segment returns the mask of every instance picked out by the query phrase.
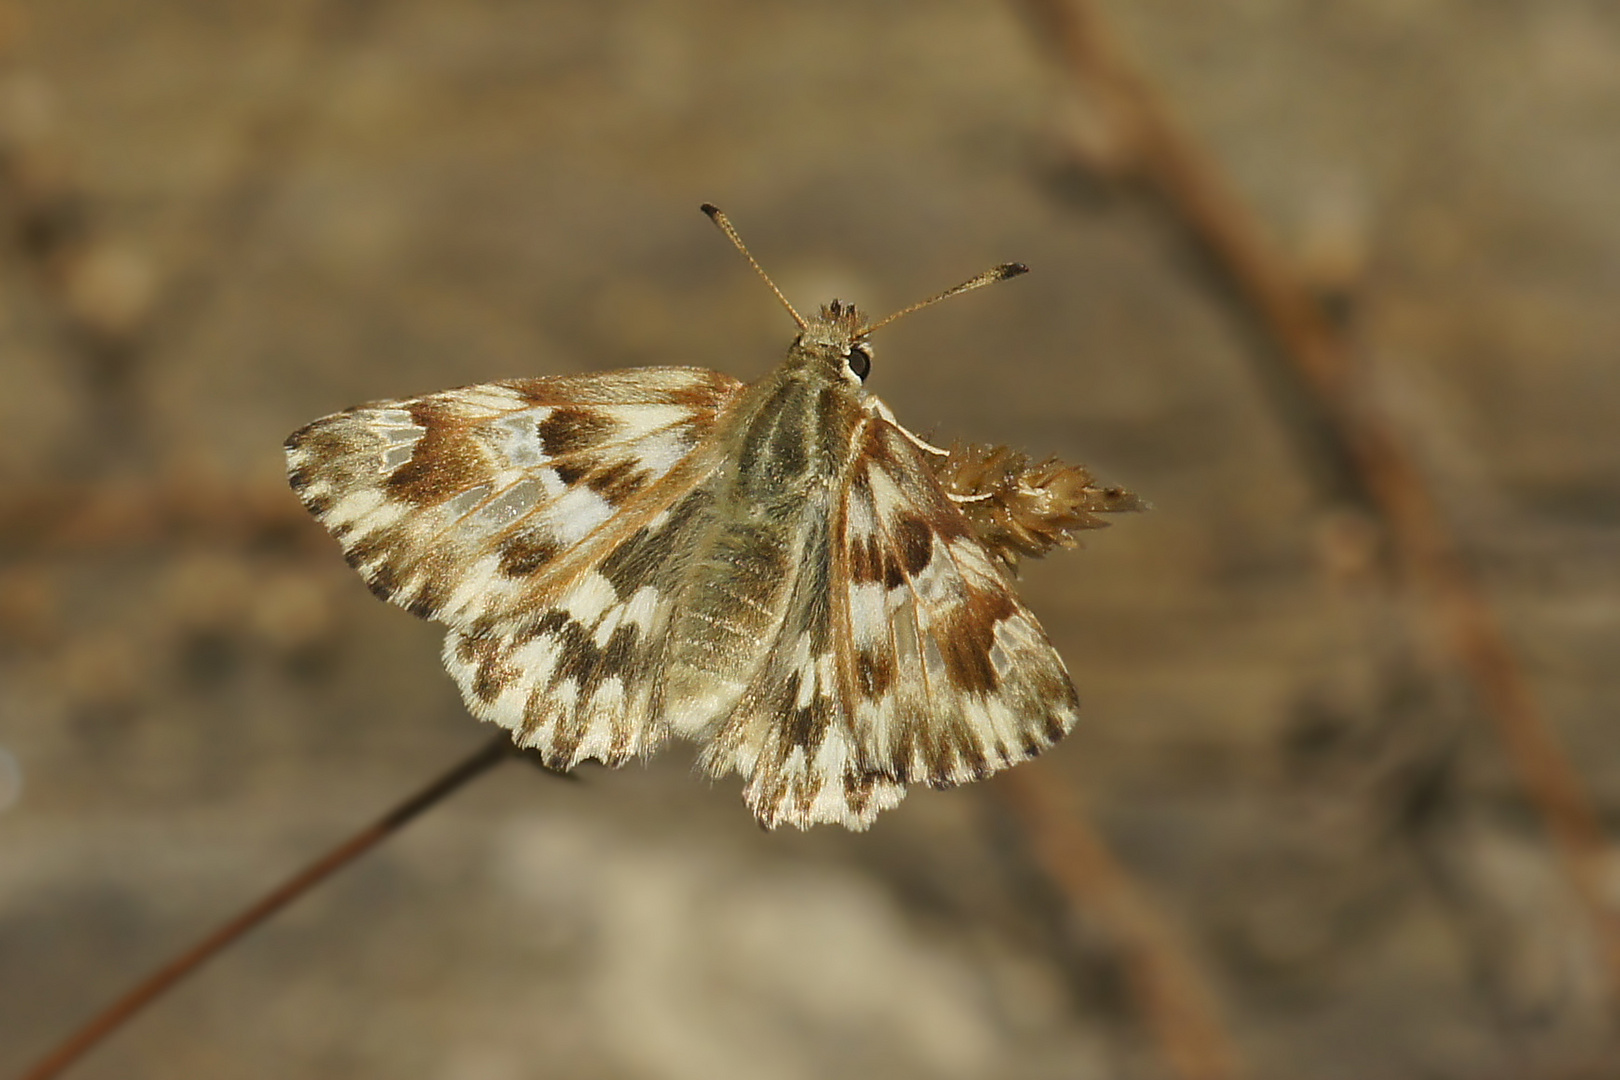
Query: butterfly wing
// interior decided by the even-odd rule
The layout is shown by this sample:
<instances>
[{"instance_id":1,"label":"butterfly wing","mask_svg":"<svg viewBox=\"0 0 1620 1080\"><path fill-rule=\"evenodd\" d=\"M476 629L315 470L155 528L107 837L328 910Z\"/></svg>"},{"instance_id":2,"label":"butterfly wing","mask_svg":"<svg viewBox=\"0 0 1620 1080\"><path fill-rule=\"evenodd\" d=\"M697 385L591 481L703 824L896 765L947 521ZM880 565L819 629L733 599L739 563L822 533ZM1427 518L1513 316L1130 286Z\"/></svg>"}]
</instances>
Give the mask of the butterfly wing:
<instances>
[{"instance_id":1,"label":"butterfly wing","mask_svg":"<svg viewBox=\"0 0 1620 1080\"><path fill-rule=\"evenodd\" d=\"M290 482L311 513L339 540L346 557L378 595L423 617L463 627L506 613L529 596L567 551L607 543L626 525L621 515L683 487L694 451L713 431L717 415L742 384L723 374L694 368L645 368L594 375L514 380L354 408L316 421L291 435L286 443Z\"/></svg>"},{"instance_id":2,"label":"butterfly wing","mask_svg":"<svg viewBox=\"0 0 1620 1080\"><path fill-rule=\"evenodd\" d=\"M549 766L565 770L592 757L614 767L657 748L669 733L663 694L676 600L708 518L710 493L699 485L647 516L644 508L627 537L582 553L566 573L558 571L550 582L537 583L534 601L507 617L452 630L445 641L444 661L473 715L511 729L518 745L536 748Z\"/></svg>"},{"instance_id":3,"label":"butterfly wing","mask_svg":"<svg viewBox=\"0 0 1620 1080\"><path fill-rule=\"evenodd\" d=\"M943 787L974 780L1039 753L1063 736L1075 721L1077 703L1071 681L1054 647L910 439L895 425L875 416L859 434L846 478L802 563L791 606L764 669L704 753L705 764L717 774L736 770L749 777L744 795L764 825L836 822L859 830L902 798L908 782Z\"/></svg>"},{"instance_id":4,"label":"butterfly wing","mask_svg":"<svg viewBox=\"0 0 1620 1080\"><path fill-rule=\"evenodd\" d=\"M672 591L705 497L700 485L719 463L711 436L742 384L720 373L690 368L646 368L597 375L516 380L360 407L316 421L288 438L289 479L307 507L340 542L347 558L377 594L421 616L450 624L443 658L474 715L512 729L519 745L538 747L549 764L566 768L590 756L616 765L651 748L661 736L652 711Z\"/></svg>"},{"instance_id":5,"label":"butterfly wing","mask_svg":"<svg viewBox=\"0 0 1620 1080\"><path fill-rule=\"evenodd\" d=\"M804 548L783 619L761 665L727 719L717 727L703 749L702 763L714 776L736 771L748 778L743 795L759 821L769 829L786 822L802 828L820 822L836 822L858 830L866 828L879 811L896 805L905 794L904 783L869 752L854 726L853 697L847 664L841 663L839 593L845 586L845 566L838 555L837 502L831 499L824 505L810 507Z\"/></svg>"}]
</instances>

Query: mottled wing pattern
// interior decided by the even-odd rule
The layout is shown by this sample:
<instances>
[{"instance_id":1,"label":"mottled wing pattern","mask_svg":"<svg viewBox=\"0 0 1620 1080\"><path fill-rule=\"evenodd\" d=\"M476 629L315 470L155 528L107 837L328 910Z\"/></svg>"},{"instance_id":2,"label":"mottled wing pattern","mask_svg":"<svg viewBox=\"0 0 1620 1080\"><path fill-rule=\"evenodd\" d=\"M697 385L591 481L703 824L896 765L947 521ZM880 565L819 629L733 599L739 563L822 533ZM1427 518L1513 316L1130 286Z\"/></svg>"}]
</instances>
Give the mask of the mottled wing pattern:
<instances>
[{"instance_id":1,"label":"mottled wing pattern","mask_svg":"<svg viewBox=\"0 0 1620 1080\"><path fill-rule=\"evenodd\" d=\"M833 822L860 829L901 799L909 782L944 787L975 780L1039 753L1062 737L1076 720L1077 700L1065 667L1037 621L1015 596L1010 582L941 487L918 448L894 425L878 419L865 426L844 489L811 533L790 607L768 660L736 710L705 750L704 761L717 774L736 770L749 777L744 796L765 825Z\"/></svg>"},{"instance_id":2,"label":"mottled wing pattern","mask_svg":"<svg viewBox=\"0 0 1620 1080\"><path fill-rule=\"evenodd\" d=\"M719 462L711 439L718 417L742 385L732 378L698 368L649 368L587 376L515 380L352 409L315 422L288 438L291 483L314 515L340 540L346 556L379 595L418 614L450 624L444 659L473 714L512 729L519 744L538 748L550 764L566 768L590 756L615 765L650 749L661 736L653 700L672 594L706 497L699 486Z\"/></svg>"},{"instance_id":3,"label":"mottled wing pattern","mask_svg":"<svg viewBox=\"0 0 1620 1080\"><path fill-rule=\"evenodd\" d=\"M598 548L543 598L512 616L450 631L442 657L473 715L512 730L517 745L536 748L549 766L565 770L590 758L615 766L654 751L669 733L663 696L670 632L678 593L709 517L710 492L701 487L685 489L671 505L655 507L650 517L643 512L623 539Z\"/></svg>"},{"instance_id":4,"label":"mottled wing pattern","mask_svg":"<svg viewBox=\"0 0 1620 1080\"><path fill-rule=\"evenodd\" d=\"M646 500L713 430L717 414L742 385L726 375L694 368L647 368L593 375L512 380L358 407L316 421L291 435L286 443L291 484L313 515L339 540L346 557L377 594L421 616L463 628L533 601L533 584L561 554L590 539L611 535L610 520L635 499Z\"/></svg>"},{"instance_id":5,"label":"mottled wing pattern","mask_svg":"<svg viewBox=\"0 0 1620 1080\"><path fill-rule=\"evenodd\" d=\"M895 806L906 793L888 764L874 755L855 730L851 681L836 639L841 620L836 612L841 570L835 559L834 505L811 507L805 546L784 618L760 668L727 720L719 726L704 748L701 762L715 776L736 771L748 778L743 795L758 819L768 828L787 823L803 828L821 822L837 823L864 830L881 810Z\"/></svg>"},{"instance_id":6,"label":"mottled wing pattern","mask_svg":"<svg viewBox=\"0 0 1620 1080\"><path fill-rule=\"evenodd\" d=\"M860 829L901 799L909 782L946 786L981 778L1055 743L1075 721L1075 694L1059 657L972 525L948 496L919 445L878 406L843 405L827 390L746 405L737 380L697 368L651 368L605 374L502 382L348 410L301 428L286 443L292 485L378 595L450 627L443 658L474 715L505 726L555 768L594 758L615 766L654 749L672 731L698 740L708 771L746 776L745 798L764 825L833 822ZM775 577L755 582L738 559L763 536L776 537L795 557ZM730 643L705 637L741 619L761 632ZM819 444L802 426L814 414ZM782 386L804 390L791 370Z\"/></svg>"},{"instance_id":7,"label":"mottled wing pattern","mask_svg":"<svg viewBox=\"0 0 1620 1080\"><path fill-rule=\"evenodd\" d=\"M1036 755L1063 737L1077 720L1078 701L1065 665L1036 619L1017 597L1012 583L939 484L916 446L895 426L878 422L867 429L867 441L848 489L842 555L847 565L847 613L840 639L848 645L855 686L855 729L875 759L887 763L897 781L946 787L975 780Z\"/></svg>"}]
</instances>

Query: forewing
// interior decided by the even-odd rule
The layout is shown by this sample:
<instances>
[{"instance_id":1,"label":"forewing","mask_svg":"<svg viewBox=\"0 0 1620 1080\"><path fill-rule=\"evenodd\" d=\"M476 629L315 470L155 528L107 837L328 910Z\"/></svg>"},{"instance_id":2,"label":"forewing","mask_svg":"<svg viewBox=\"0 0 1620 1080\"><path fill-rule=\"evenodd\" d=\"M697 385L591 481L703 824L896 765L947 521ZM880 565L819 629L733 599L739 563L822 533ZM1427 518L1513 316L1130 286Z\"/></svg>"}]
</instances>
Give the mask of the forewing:
<instances>
[{"instance_id":1,"label":"forewing","mask_svg":"<svg viewBox=\"0 0 1620 1080\"><path fill-rule=\"evenodd\" d=\"M310 511L339 541L346 557L377 594L419 615L465 629L510 615L561 582L547 580L566 564L570 578L596 545L609 546L631 531L622 515L639 507L668 503L692 481L694 451L713 433L717 416L742 386L731 377L702 369L668 367L494 383L354 408L313 422L286 440L290 482Z\"/></svg>"},{"instance_id":2,"label":"forewing","mask_svg":"<svg viewBox=\"0 0 1620 1080\"><path fill-rule=\"evenodd\" d=\"M696 369L650 368L598 375L511 381L366 406L318 420L287 441L291 483L376 593L422 616L450 624L443 657L472 714L511 729L518 745L537 748L549 765L566 768L590 757L615 765L651 749L663 737L657 696L672 599L710 497L702 485L721 459L712 439L716 421L742 384L724 375Z\"/></svg>"}]
</instances>

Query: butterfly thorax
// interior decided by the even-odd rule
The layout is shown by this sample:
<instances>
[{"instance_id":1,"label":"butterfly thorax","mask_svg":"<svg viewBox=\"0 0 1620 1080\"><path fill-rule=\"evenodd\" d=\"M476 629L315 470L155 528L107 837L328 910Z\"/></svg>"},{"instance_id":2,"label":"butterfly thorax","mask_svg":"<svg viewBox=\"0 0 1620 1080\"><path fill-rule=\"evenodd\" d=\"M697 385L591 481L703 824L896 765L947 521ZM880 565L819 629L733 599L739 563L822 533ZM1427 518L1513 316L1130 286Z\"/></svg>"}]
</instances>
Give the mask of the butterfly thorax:
<instances>
[{"instance_id":1,"label":"butterfly thorax","mask_svg":"<svg viewBox=\"0 0 1620 1080\"><path fill-rule=\"evenodd\" d=\"M861 327L855 309L834 304L823 309L823 318L810 323L773 373L748 388L715 433L726 462L703 487L709 522L685 576L670 639L674 644L664 697L671 707L668 720L676 732L693 736L730 715L776 638L795 597L807 589L827 594L827 553L811 549L827 537L834 493L842 489L860 430L870 419L866 396L846 359ZM825 642L805 642L810 649L825 649Z\"/></svg>"}]
</instances>

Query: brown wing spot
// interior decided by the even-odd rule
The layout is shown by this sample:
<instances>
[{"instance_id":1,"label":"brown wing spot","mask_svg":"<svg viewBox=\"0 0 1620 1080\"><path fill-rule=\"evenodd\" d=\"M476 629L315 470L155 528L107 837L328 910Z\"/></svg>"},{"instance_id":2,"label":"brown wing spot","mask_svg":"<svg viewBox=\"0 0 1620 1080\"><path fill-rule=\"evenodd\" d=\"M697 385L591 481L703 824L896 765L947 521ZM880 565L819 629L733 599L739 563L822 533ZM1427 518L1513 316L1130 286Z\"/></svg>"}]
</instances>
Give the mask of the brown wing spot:
<instances>
[{"instance_id":1,"label":"brown wing spot","mask_svg":"<svg viewBox=\"0 0 1620 1080\"><path fill-rule=\"evenodd\" d=\"M362 570L365 565L371 562L380 554L384 547L380 540L380 532L370 532L344 549L343 556L348 565L357 570Z\"/></svg>"},{"instance_id":2,"label":"brown wing spot","mask_svg":"<svg viewBox=\"0 0 1620 1080\"><path fill-rule=\"evenodd\" d=\"M405 606L410 613L424 619L431 619L443 606L448 597L450 589L447 581L441 576L429 573L424 579L414 595Z\"/></svg>"},{"instance_id":3,"label":"brown wing spot","mask_svg":"<svg viewBox=\"0 0 1620 1080\"><path fill-rule=\"evenodd\" d=\"M473 682L473 693L486 704L492 703L516 679L516 671L501 662L495 649L490 648L485 651L478 664Z\"/></svg>"},{"instance_id":4,"label":"brown wing spot","mask_svg":"<svg viewBox=\"0 0 1620 1080\"><path fill-rule=\"evenodd\" d=\"M940 723L935 727L924 728L920 734L920 748L926 771L923 780L932 787L952 787L951 775L955 770L957 759L957 749L955 724L947 727L945 723Z\"/></svg>"},{"instance_id":5,"label":"brown wing spot","mask_svg":"<svg viewBox=\"0 0 1620 1080\"><path fill-rule=\"evenodd\" d=\"M556 557L562 548L549 533L539 528L530 528L509 535L500 543L500 572L507 577L520 577L532 574Z\"/></svg>"},{"instance_id":6,"label":"brown wing spot","mask_svg":"<svg viewBox=\"0 0 1620 1080\"><path fill-rule=\"evenodd\" d=\"M630 458L626 458L589 477L586 482L589 488L601 495L611 504L618 506L646 485L649 473L638 468L636 461Z\"/></svg>"},{"instance_id":7,"label":"brown wing spot","mask_svg":"<svg viewBox=\"0 0 1620 1080\"><path fill-rule=\"evenodd\" d=\"M302 467L289 469L288 482L309 512L318 518L322 518L330 511L336 500L331 495L314 495L307 489L313 480L308 470ZM302 434L302 430L289 437L288 444L289 451L296 447L295 441Z\"/></svg>"},{"instance_id":8,"label":"brown wing spot","mask_svg":"<svg viewBox=\"0 0 1620 1080\"><path fill-rule=\"evenodd\" d=\"M591 463L584 461L569 463L559 463L552 466L553 470L564 485L572 487L588 474L591 468Z\"/></svg>"},{"instance_id":9,"label":"brown wing spot","mask_svg":"<svg viewBox=\"0 0 1620 1080\"><path fill-rule=\"evenodd\" d=\"M972 780L984 779L990 773L983 747L975 735L959 718L943 727L926 751L930 764L931 775L928 780L929 785L936 788L948 788ZM968 775L964 778L956 775L964 770Z\"/></svg>"},{"instance_id":10,"label":"brown wing spot","mask_svg":"<svg viewBox=\"0 0 1620 1080\"><path fill-rule=\"evenodd\" d=\"M613 587L619 597L629 597L641 583L646 581L652 570L667 559L670 554L669 533L653 535L644 528L634 534L604 559L597 570Z\"/></svg>"},{"instance_id":11,"label":"brown wing spot","mask_svg":"<svg viewBox=\"0 0 1620 1080\"><path fill-rule=\"evenodd\" d=\"M591 689L593 690L609 678L618 677L629 685L628 675L634 674L639 628L633 624L621 624L612 634L606 644L602 647L599 660L591 677Z\"/></svg>"},{"instance_id":12,"label":"brown wing spot","mask_svg":"<svg viewBox=\"0 0 1620 1080\"><path fill-rule=\"evenodd\" d=\"M823 696L816 696L804 707L791 709L785 719L782 740L784 751L796 746L803 748L806 759L813 759L821 745L831 718L830 700ZM790 680L791 693L786 696L789 701L796 699L800 680L795 677Z\"/></svg>"},{"instance_id":13,"label":"brown wing spot","mask_svg":"<svg viewBox=\"0 0 1620 1080\"><path fill-rule=\"evenodd\" d=\"M914 716L903 721L894 744L894 779L903 784L911 782L913 762L918 750L918 737L919 723Z\"/></svg>"},{"instance_id":14,"label":"brown wing spot","mask_svg":"<svg viewBox=\"0 0 1620 1080\"><path fill-rule=\"evenodd\" d=\"M895 527L895 542L907 576L913 578L928 565L932 558L933 542L933 530L925 520L913 514L905 514L898 517Z\"/></svg>"},{"instance_id":15,"label":"brown wing spot","mask_svg":"<svg viewBox=\"0 0 1620 1080\"><path fill-rule=\"evenodd\" d=\"M1066 734L1062 719L1056 712L1052 711L1047 713L1044 719L1043 732L1048 744L1056 743Z\"/></svg>"},{"instance_id":16,"label":"brown wing spot","mask_svg":"<svg viewBox=\"0 0 1620 1080\"><path fill-rule=\"evenodd\" d=\"M388 562L383 562L375 567L366 577L366 583L373 593L384 600L389 600L398 592L399 583L395 569Z\"/></svg>"},{"instance_id":17,"label":"brown wing spot","mask_svg":"<svg viewBox=\"0 0 1620 1080\"><path fill-rule=\"evenodd\" d=\"M851 542L849 550L850 573L853 582L857 584L873 582L883 579L883 562L880 549L875 536L858 537Z\"/></svg>"},{"instance_id":18,"label":"brown wing spot","mask_svg":"<svg viewBox=\"0 0 1620 1080\"><path fill-rule=\"evenodd\" d=\"M843 778L845 797L852 813L858 817L865 814L879 777L875 774L850 772L845 774Z\"/></svg>"},{"instance_id":19,"label":"brown wing spot","mask_svg":"<svg viewBox=\"0 0 1620 1080\"><path fill-rule=\"evenodd\" d=\"M905 583L906 579L901 563L894 552L884 549L882 553L882 564L883 580L887 588L892 590Z\"/></svg>"},{"instance_id":20,"label":"brown wing spot","mask_svg":"<svg viewBox=\"0 0 1620 1080\"><path fill-rule=\"evenodd\" d=\"M999 680L991 657L997 624L1015 610L1010 597L1003 593L980 594L971 604L957 610L936 638L952 683L961 690L972 693L988 694L998 688Z\"/></svg>"},{"instance_id":21,"label":"brown wing spot","mask_svg":"<svg viewBox=\"0 0 1620 1080\"><path fill-rule=\"evenodd\" d=\"M561 719L554 700L546 686L537 686L531 692L525 706L524 717L516 739L519 744L534 747L547 767L556 770L567 770L572 745L565 750L557 745L557 732ZM553 732L549 747L541 745L540 732L550 726Z\"/></svg>"},{"instance_id":22,"label":"brown wing spot","mask_svg":"<svg viewBox=\"0 0 1620 1080\"><path fill-rule=\"evenodd\" d=\"M514 645L520 646L541 637L555 636L565 626L573 620L566 612L549 610L532 619L512 636Z\"/></svg>"},{"instance_id":23,"label":"brown wing spot","mask_svg":"<svg viewBox=\"0 0 1620 1080\"><path fill-rule=\"evenodd\" d=\"M544 452L551 457L557 457L593 448L614 429L613 421L600 413L579 409L557 408L536 426Z\"/></svg>"},{"instance_id":24,"label":"brown wing spot","mask_svg":"<svg viewBox=\"0 0 1620 1080\"><path fill-rule=\"evenodd\" d=\"M554 768L567 767L586 733L587 718L583 709L576 708L564 711L557 717L551 739L551 750L548 762Z\"/></svg>"},{"instance_id":25,"label":"brown wing spot","mask_svg":"<svg viewBox=\"0 0 1620 1080\"><path fill-rule=\"evenodd\" d=\"M307 461L312 461L317 469L347 455L352 448L344 432L352 426L348 418L356 411L352 409L313 422L290 435L285 445L288 450L303 450Z\"/></svg>"},{"instance_id":26,"label":"brown wing spot","mask_svg":"<svg viewBox=\"0 0 1620 1080\"><path fill-rule=\"evenodd\" d=\"M960 759L971 771L973 781L982 780L988 777L991 773L984 747L971 732L964 732L960 745Z\"/></svg>"},{"instance_id":27,"label":"brown wing spot","mask_svg":"<svg viewBox=\"0 0 1620 1080\"><path fill-rule=\"evenodd\" d=\"M419 400L410 406L412 421L425 430L413 448L412 457L390 475L384 485L390 495L419 505L439 503L490 478L490 467L484 450L467 425L442 404Z\"/></svg>"},{"instance_id":28,"label":"brown wing spot","mask_svg":"<svg viewBox=\"0 0 1620 1080\"><path fill-rule=\"evenodd\" d=\"M559 659L553 677L554 683L565 680L573 682L580 687L582 701L589 686L589 680L600 659L600 651L583 625L570 618L560 629Z\"/></svg>"},{"instance_id":29,"label":"brown wing spot","mask_svg":"<svg viewBox=\"0 0 1620 1080\"><path fill-rule=\"evenodd\" d=\"M895 658L887 650L879 651L861 649L856 652L856 671L859 688L866 697L874 699L881 698L893 683L896 673Z\"/></svg>"}]
</instances>

